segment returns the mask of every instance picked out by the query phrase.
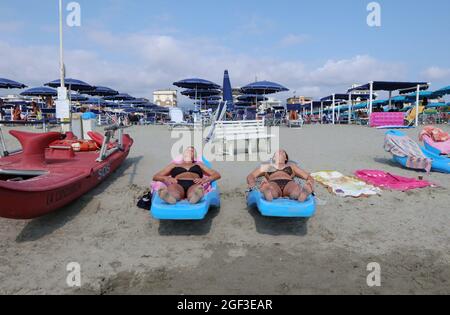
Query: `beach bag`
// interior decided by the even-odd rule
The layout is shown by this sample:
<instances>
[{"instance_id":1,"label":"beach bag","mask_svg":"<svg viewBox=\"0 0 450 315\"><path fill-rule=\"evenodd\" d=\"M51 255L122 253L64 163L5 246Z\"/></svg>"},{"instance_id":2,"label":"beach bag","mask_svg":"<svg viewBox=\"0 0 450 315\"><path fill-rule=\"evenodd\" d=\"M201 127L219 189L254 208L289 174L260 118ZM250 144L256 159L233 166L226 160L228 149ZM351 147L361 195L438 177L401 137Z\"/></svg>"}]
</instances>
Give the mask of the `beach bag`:
<instances>
[{"instance_id":1,"label":"beach bag","mask_svg":"<svg viewBox=\"0 0 450 315\"><path fill-rule=\"evenodd\" d=\"M138 201L137 206L139 208L145 210L149 210L151 209L152 199L152 194L153 193L149 192L146 194Z\"/></svg>"}]
</instances>

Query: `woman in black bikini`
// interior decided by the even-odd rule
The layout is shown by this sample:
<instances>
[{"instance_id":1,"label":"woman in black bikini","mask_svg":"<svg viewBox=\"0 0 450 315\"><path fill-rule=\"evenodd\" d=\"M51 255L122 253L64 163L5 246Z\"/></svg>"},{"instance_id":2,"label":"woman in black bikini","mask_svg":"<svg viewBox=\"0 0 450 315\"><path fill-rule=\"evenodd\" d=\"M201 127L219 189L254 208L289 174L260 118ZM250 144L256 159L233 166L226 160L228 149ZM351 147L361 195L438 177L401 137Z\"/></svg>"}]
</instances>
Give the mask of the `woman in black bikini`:
<instances>
[{"instance_id":1,"label":"woman in black bikini","mask_svg":"<svg viewBox=\"0 0 450 315\"><path fill-rule=\"evenodd\" d=\"M190 147L184 152L182 164L171 164L155 175L153 181L162 182L168 187L162 189L158 192L161 198L169 204L175 204L181 200L186 199L192 204L196 204L202 199L205 194L203 186L206 184L211 183L220 179L221 175L214 170L208 168L204 165L196 162L196 153L194 148Z\"/></svg>"},{"instance_id":2,"label":"woman in black bikini","mask_svg":"<svg viewBox=\"0 0 450 315\"><path fill-rule=\"evenodd\" d=\"M276 199L285 197L302 202L306 201L309 196L314 192L314 179L305 171L301 169L296 165L289 162L288 154L283 150L279 150L274 156L272 163L263 165L250 174L247 179L250 190L256 188L257 179L264 176L264 180L260 188L261 191L267 201L272 201ZM294 181L295 176L305 180L306 184L302 187Z\"/></svg>"}]
</instances>

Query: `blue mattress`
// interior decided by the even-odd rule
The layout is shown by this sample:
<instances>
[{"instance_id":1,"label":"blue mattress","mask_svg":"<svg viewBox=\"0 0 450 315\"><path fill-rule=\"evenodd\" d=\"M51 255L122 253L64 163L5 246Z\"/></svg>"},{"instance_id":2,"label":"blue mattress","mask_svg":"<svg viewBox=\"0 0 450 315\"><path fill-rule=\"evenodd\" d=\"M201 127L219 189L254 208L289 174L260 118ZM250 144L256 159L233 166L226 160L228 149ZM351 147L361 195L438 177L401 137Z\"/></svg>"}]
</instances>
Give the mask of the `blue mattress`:
<instances>
[{"instance_id":1,"label":"blue mattress","mask_svg":"<svg viewBox=\"0 0 450 315\"><path fill-rule=\"evenodd\" d=\"M432 171L437 172L446 173L450 173L450 158L443 156L441 156L434 151L433 152L421 146L421 150L426 157L432 160ZM407 163L408 157L400 157L394 155L393 158L395 162L396 162L407 169ZM396 136L406 136L403 132L397 131L392 130L387 133Z\"/></svg>"},{"instance_id":2,"label":"blue mattress","mask_svg":"<svg viewBox=\"0 0 450 315\"><path fill-rule=\"evenodd\" d=\"M259 190L254 190L248 194L247 202L249 207L256 207L263 216L272 217L299 218L309 218L313 217L316 211L316 204L315 199L312 195L303 203L296 201L284 198L277 199L271 202L265 200L262 194Z\"/></svg>"},{"instance_id":3,"label":"blue mattress","mask_svg":"<svg viewBox=\"0 0 450 315\"><path fill-rule=\"evenodd\" d=\"M155 192L152 200L151 213L154 218L158 220L204 220L211 207L220 207L220 191L216 182L212 183L212 191L205 195L199 203L195 204L191 204L186 200L181 201L174 205L171 205L167 203L160 198L158 193ZM204 160L204 164L209 168L211 168L211 162Z\"/></svg>"}]
</instances>

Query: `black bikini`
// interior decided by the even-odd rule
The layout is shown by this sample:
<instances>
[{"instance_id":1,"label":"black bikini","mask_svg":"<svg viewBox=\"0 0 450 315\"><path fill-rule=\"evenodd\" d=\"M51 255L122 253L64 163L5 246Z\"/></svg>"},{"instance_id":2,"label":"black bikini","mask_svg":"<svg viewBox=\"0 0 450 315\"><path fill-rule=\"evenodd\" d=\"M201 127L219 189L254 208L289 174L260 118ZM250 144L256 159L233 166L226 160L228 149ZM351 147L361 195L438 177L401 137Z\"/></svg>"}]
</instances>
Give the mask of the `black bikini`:
<instances>
[{"instance_id":1,"label":"black bikini","mask_svg":"<svg viewBox=\"0 0 450 315\"><path fill-rule=\"evenodd\" d=\"M176 167L170 172L171 177L175 178L182 174L189 173L197 174L200 178L204 178L204 173L200 166L196 165L192 166L189 170L185 168L181 167ZM193 180L186 180L180 179L182 180L178 180L178 184L184 189L185 195L188 191L192 186L196 185L195 184Z\"/></svg>"},{"instance_id":2,"label":"black bikini","mask_svg":"<svg viewBox=\"0 0 450 315\"><path fill-rule=\"evenodd\" d=\"M280 187L280 188L283 193L285 189L289 183L293 182L293 180L291 179L278 179L280 180L275 180L269 181L276 184ZM266 174L269 179L272 175L273 175L280 172L283 172L290 176L293 176L294 174L293 168L289 166L281 170L277 170L273 172L267 172Z\"/></svg>"}]
</instances>

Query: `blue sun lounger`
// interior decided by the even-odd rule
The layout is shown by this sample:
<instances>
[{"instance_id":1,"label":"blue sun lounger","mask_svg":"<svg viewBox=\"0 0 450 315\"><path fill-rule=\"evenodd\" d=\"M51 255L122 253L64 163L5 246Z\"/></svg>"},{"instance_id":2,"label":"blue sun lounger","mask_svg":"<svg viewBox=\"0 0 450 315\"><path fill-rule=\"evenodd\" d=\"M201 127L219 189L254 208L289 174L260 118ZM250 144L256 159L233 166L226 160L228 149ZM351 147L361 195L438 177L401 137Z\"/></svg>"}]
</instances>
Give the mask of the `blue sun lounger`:
<instances>
[{"instance_id":1,"label":"blue sun lounger","mask_svg":"<svg viewBox=\"0 0 450 315\"><path fill-rule=\"evenodd\" d=\"M303 203L285 198L276 199L271 202L265 200L262 194L259 190L255 189L248 194L247 202L249 207L257 207L262 216L271 217L294 218L310 218L314 216L316 211L316 204L315 199L312 195Z\"/></svg>"},{"instance_id":2,"label":"blue sun lounger","mask_svg":"<svg viewBox=\"0 0 450 315\"><path fill-rule=\"evenodd\" d=\"M171 205L167 203L160 198L158 193L154 193L152 201L151 212L152 216L157 220L169 220L180 221L184 220L189 221L201 220L205 219L211 207L220 208L220 191L216 182L212 184L212 190L207 194L203 198L198 204L190 204L187 200L183 200L174 205ZM204 164L211 169L211 165L209 161L203 160Z\"/></svg>"}]
</instances>

